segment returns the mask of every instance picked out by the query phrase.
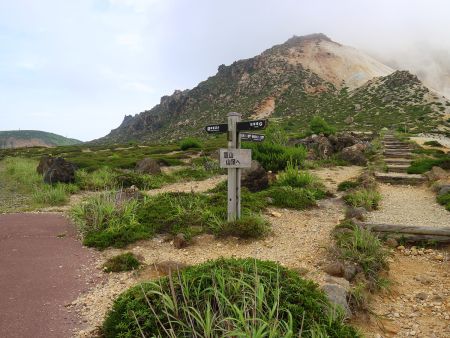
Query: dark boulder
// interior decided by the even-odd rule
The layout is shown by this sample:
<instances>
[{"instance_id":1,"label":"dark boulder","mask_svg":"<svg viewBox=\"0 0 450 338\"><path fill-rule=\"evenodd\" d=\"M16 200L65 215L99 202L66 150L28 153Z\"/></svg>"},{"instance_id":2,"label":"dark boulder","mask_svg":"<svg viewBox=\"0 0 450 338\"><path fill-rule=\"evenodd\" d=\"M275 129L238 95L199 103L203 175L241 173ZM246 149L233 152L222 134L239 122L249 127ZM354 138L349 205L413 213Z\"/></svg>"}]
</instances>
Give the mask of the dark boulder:
<instances>
[{"instance_id":1,"label":"dark boulder","mask_svg":"<svg viewBox=\"0 0 450 338\"><path fill-rule=\"evenodd\" d=\"M67 161L60 157L52 159L51 165L44 173L44 182L50 184L59 183L57 182L64 183L73 183L75 180L75 166L71 163Z\"/></svg>"},{"instance_id":2,"label":"dark boulder","mask_svg":"<svg viewBox=\"0 0 450 338\"><path fill-rule=\"evenodd\" d=\"M332 146L335 153L341 151L345 148L352 146L358 143L360 143L360 140L355 136L349 133L341 133L343 134L335 135L331 135L329 136L329 140Z\"/></svg>"},{"instance_id":3,"label":"dark boulder","mask_svg":"<svg viewBox=\"0 0 450 338\"><path fill-rule=\"evenodd\" d=\"M54 158L50 156L46 155L45 155L41 157L41 158L37 168L36 169L37 173L44 175L44 174L51 166L53 162Z\"/></svg>"},{"instance_id":4,"label":"dark boulder","mask_svg":"<svg viewBox=\"0 0 450 338\"><path fill-rule=\"evenodd\" d=\"M154 159L148 158L144 158L144 159L138 162L136 166L136 171L140 173L151 174L160 174L161 172L160 164Z\"/></svg>"},{"instance_id":5,"label":"dark boulder","mask_svg":"<svg viewBox=\"0 0 450 338\"><path fill-rule=\"evenodd\" d=\"M260 191L266 189L269 184L269 179L268 174L264 168L263 168L259 162L252 160L250 168L246 168L242 170L241 177L241 186L246 187L249 191L254 192Z\"/></svg>"},{"instance_id":6,"label":"dark boulder","mask_svg":"<svg viewBox=\"0 0 450 338\"><path fill-rule=\"evenodd\" d=\"M341 153L341 158L346 161L352 164L357 165L366 165L367 163L367 159L365 155L365 151L368 145L360 143L349 147L344 148Z\"/></svg>"}]
</instances>

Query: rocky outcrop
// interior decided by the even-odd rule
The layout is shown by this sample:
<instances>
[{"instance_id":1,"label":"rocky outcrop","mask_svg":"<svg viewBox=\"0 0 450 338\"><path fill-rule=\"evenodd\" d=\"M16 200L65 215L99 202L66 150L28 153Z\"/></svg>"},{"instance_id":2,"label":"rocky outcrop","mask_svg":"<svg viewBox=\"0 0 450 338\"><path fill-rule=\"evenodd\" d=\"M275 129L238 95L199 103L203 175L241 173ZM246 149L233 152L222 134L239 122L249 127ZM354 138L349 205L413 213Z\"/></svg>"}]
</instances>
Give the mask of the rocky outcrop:
<instances>
[{"instance_id":1,"label":"rocky outcrop","mask_svg":"<svg viewBox=\"0 0 450 338\"><path fill-rule=\"evenodd\" d=\"M365 144L360 143L349 147L344 148L341 153L340 156L342 159L352 164L357 165L362 165L362 166L367 164L367 159L365 155L365 150L367 149L367 145Z\"/></svg>"},{"instance_id":2,"label":"rocky outcrop","mask_svg":"<svg viewBox=\"0 0 450 338\"><path fill-rule=\"evenodd\" d=\"M260 191L267 188L269 184L269 178L268 174L258 161L252 160L251 167L242 170L241 177L241 186L246 187L249 191L254 192Z\"/></svg>"},{"instance_id":3,"label":"rocky outcrop","mask_svg":"<svg viewBox=\"0 0 450 338\"><path fill-rule=\"evenodd\" d=\"M148 158L144 158L144 159L138 162L136 166L136 171L140 173L148 174L152 174L152 175L161 173L161 169L159 163L154 159Z\"/></svg>"},{"instance_id":4,"label":"rocky outcrop","mask_svg":"<svg viewBox=\"0 0 450 338\"><path fill-rule=\"evenodd\" d=\"M60 157L52 159L50 167L44 172L44 182L49 184L60 183L73 183L75 180L75 166L71 163L67 161Z\"/></svg>"}]
</instances>

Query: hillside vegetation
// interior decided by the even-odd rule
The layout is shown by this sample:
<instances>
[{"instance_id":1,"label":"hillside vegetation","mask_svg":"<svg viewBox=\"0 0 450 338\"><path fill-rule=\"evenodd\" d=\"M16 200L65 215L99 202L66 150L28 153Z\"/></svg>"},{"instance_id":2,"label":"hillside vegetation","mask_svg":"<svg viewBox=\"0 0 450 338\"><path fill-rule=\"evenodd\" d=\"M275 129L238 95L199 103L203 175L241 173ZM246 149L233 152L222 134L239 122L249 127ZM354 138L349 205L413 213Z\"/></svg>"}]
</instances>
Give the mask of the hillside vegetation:
<instances>
[{"instance_id":1,"label":"hillside vegetation","mask_svg":"<svg viewBox=\"0 0 450 338\"><path fill-rule=\"evenodd\" d=\"M65 146L79 144L83 142L75 139L68 138L52 133L42 131L32 130L15 130L13 131L0 131L0 149L27 147L39 146L44 147Z\"/></svg>"}]
</instances>

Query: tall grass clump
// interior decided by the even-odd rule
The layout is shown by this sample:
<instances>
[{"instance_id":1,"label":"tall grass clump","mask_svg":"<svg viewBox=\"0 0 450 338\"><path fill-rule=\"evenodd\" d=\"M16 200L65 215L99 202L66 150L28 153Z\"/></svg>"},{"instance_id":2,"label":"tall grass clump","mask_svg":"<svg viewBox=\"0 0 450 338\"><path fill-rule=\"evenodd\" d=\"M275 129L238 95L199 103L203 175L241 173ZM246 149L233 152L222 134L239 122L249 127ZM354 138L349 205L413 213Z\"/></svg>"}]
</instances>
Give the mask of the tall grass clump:
<instances>
[{"instance_id":1,"label":"tall grass clump","mask_svg":"<svg viewBox=\"0 0 450 338\"><path fill-rule=\"evenodd\" d=\"M35 186L43 185L43 181L42 176L38 174L36 170L38 163L36 160L23 158L9 157L4 160L4 162L6 173L11 179L15 181L23 187L31 188Z\"/></svg>"},{"instance_id":2,"label":"tall grass clump","mask_svg":"<svg viewBox=\"0 0 450 338\"><path fill-rule=\"evenodd\" d=\"M71 194L78 192L78 187L73 184L63 184L59 183L54 185L47 185L45 184L35 188L32 194L32 201L40 205L52 205L50 206L62 205L68 202L70 193Z\"/></svg>"},{"instance_id":3,"label":"tall grass clump","mask_svg":"<svg viewBox=\"0 0 450 338\"><path fill-rule=\"evenodd\" d=\"M104 249L110 246L118 247L122 247L137 240L147 238L153 235L153 229L144 226L139 223L136 216L139 204L137 200L131 200L120 204L116 204L114 193L105 193L89 198L71 209L71 216L78 225L84 237L83 242L85 245Z\"/></svg>"},{"instance_id":4,"label":"tall grass clump","mask_svg":"<svg viewBox=\"0 0 450 338\"><path fill-rule=\"evenodd\" d=\"M353 207L364 207L366 210L371 211L377 209L381 200L381 196L379 192L373 189L363 188L351 191L344 196L344 201L349 205Z\"/></svg>"},{"instance_id":5,"label":"tall grass clump","mask_svg":"<svg viewBox=\"0 0 450 338\"><path fill-rule=\"evenodd\" d=\"M277 172L285 169L289 162L299 163L299 164L303 163L307 155L307 150L303 147L298 147L286 146L278 144L266 142L262 142L260 143L253 143L246 145L246 147L252 149L252 158L260 162L263 167L267 170L275 171Z\"/></svg>"},{"instance_id":6,"label":"tall grass clump","mask_svg":"<svg viewBox=\"0 0 450 338\"><path fill-rule=\"evenodd\" d=\"M197 139L191 138L187 138L183 140L182 140L180 144L180 149L184 151L193 148L201 148L201 143Z\"/></svg>"},{"instance_id":7,"label":"tall grass clump","mask_svg":"<svg viewBox=\"0 0 450 338\"><path fill-rule=\"evenodd\" d=\"M387 253L378 237L369 230L363 228L350 222L344 226L350 231L337 231L335 237L339 253L342 259L358 264L363 270L366 277L371 281L377 281L379 277L379 273L388 268L387 259Z\"/></svg>"},{"instance_id":8,"label":"tall grass clump","mask_svg":"<svg viewBox=\"0 0 450 338\"><path fill-rule=\"evenodd\" d=\"M356 330L343 322L342 312L330 310L330 306L325 296L313 282L301 278L296 272L289 270L274 262L249 259L219 259L188 268L153 282L143 283L130 289L119 296L103 323L102 330L105 337L277 337L316 337L319 332L325 337L360 337Z\"/></svg>"},{"instance_id":9,"label":"tall grass clump","mask_svg":"<svg viewBox=\"0 0 450 338\"><path fill-rule=\"evenodd\" d=\"M445 193L447 194L443 194L437 197L437 202L442 205L445 206L446 210L450 211L450 192Z\"/></svg>"},{"instance_id":10,"label":"tall grass clump","mask_svg":"<svg viewBox=\"0 0 450 338\"><path fill-rule=\"evenodd\" d=\"M336 128L335 128L330 125L322 118L318 116L314 116L311 120L309 124L309 128L311 133L314 134L323 134L326 136L331 135L336 133Z\"/></svg>"},{"instance_id":11,"label":"tall grass clump","mask_svg":"<svg viewBox=\"0 0 450 338\"><path fill-rule=\"evenodd\" d=\"M75 181L78 186L82 189L87 190L108 190L112 189L117 186L116 177L116 173L111 169L107 167L105 167L89 172L84 169L80 169L75 172Z\"/></svg>"},{"instance_id":12,"label":"tall grass clump","mask_svg":"<svg viewBox=\"0 0 450 338\"><path fill-rule=\"evenodd\" d=\"M138 258L131 252L127 252L122 254L117 255L110 258L103 264L103 271L108 272L114 272L131 271L137 269L141 264Z\"/></svg>"},{"instance_id":13,"label":"tall grass clump","mask_svg":"<svg viewBox=\"0 0 450 338\"><path fill-rule=\"evenodd\" d=\"M298 166L294 165L293 162L289 161L285 169L278 176L276 183L278 185L285 186L289 186L295 188L325 188L318 177L308 172L303 170L299 170Z\"/></svg>"}]
</instances>

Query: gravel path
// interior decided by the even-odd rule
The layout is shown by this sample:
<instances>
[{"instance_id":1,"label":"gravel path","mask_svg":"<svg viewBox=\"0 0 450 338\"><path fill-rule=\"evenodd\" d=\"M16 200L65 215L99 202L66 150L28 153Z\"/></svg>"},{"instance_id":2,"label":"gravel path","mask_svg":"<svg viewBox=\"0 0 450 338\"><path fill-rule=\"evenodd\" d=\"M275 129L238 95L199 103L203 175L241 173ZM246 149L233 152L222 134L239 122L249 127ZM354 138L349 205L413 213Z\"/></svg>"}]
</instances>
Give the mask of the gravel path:
<instances>
[{"instance_id":1,"label":"gravel path","mask_svg":"<svg viewBox=\"0 0 450 338\"><path fill-rule=\"evenodd\" d=\"M450 226L450 212L446 211L443 206L439 205L436 201L436 194L426 187L422 186L408 186L396 185L396 186L380 184L380 192L383 198L381 202L379 210L369 213L367 217L367 222L405 225L428 226Z\"/></svg>"},{"instance_id":2,"label":"gravel path","mask_svg":"<svg viewBox=\"0 0 450 338\"><path fill-rule=\"evenodd\" d=\"M195 181L181 182L167 185L159 189L155 189L147 191L145 193L152 196L160 193L169 192L204 192L215 187L216 185L225 180L226 180L227 176L225 175L218 176L212 177L202 181Z\"/></svg>"}]
</instances>

